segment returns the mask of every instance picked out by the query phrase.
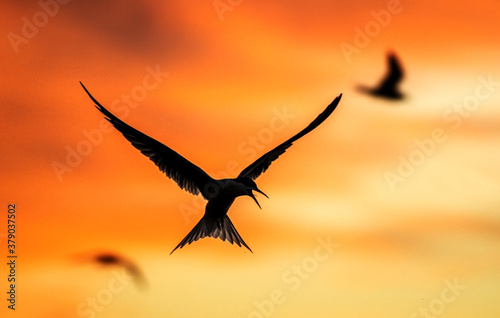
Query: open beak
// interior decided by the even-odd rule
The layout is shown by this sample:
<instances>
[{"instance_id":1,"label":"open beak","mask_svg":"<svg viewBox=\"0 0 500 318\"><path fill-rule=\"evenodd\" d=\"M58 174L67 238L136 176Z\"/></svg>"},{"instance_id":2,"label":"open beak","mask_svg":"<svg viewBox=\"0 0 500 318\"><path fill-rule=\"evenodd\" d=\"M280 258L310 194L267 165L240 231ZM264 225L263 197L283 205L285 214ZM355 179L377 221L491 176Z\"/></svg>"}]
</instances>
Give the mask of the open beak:
<instances>
[{"instance_id":1,"label":"open beak","mask_svg":"<svg viewBox=\"0 0 500 318\"><path fill-rule=\"evenodd\" d=\"M257 188L253 189L253 190L258 192L264 195L265 197L269 199L269 197L263 192Z\"/></svg>"},{"instance_id":2,"label":"open beak","mask_svg":"<svg viewBox=\"0 0 500 318\"><path fill-rule=\"evenodd\" d=\"M256 191L262 194L267 198L269 197L263 192L257 188L253 189L249 191L249 196L253 198L256 203L259 207L261 210L261 207L259 203L256 198L252 192L252 190Z\"/></svg>"}]
</instances>

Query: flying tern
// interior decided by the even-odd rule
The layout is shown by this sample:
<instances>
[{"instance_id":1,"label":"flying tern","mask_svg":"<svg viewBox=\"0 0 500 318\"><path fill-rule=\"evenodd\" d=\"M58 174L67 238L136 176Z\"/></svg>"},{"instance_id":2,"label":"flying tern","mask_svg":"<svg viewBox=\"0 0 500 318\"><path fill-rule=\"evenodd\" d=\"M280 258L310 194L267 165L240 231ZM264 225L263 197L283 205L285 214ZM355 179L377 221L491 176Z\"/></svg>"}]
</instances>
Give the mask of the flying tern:
<instances>
[{"instance_id":1,"label":"flying tern","mask_svg":"<svg viewBox=\"0 0 500 318\"><path fill-rule=\"evenodd\" d=\"M177 249L206 237L219 238L224 241L235 243L239 246L244 246L251 252L250 248L241 237L227 215L228 211L237 196L250 196L260 208L260 205L252 191L260 193L267 197L267 195L258 188L254 180L267 170L271 163L281 155L297 140L313 130L323 122L336 108L341 98L342 93L330 103L323 112L304 129L272 150L263 155L243 170L236 178L228 179L214 179L201 169L167 146L135 129L124 122L111 113L94 98L81 82L83 88L97 108L114 127L136 148L147 157L168 177L177 183L179 187L195 195L201 194L208 202L203 217L179 244L172 250L171 254Z\"/></svg>"},{"instance_id":2,"label":"flying tern","mask_svg":"<svg viewBox=\"0 0 500 318\"><path fill-rule=\"evenodd\" d=\"M401 64L395 54L391 52L387 56L388 69L387 73L378 86L374 88L363 86L358 86L358 89L363 92L374 96L389 99L398 100L403 98L404 96L399 90L398 86L404 76L404 73Z\"/></svg>"},{"instance_id":3,"label":"flying tern","mask_svg":"<svg viewBox=\"0 0 500 318\"><path fill-rule=\"evenodd\" d=\"M101 264L105 266L122 266L134 280L138 287L144 288L148 285L143 273L135 263L128 259L124 257L117 254L111 253L101 253L94 256L94 261Z\"/></svg>"}]
</instances>

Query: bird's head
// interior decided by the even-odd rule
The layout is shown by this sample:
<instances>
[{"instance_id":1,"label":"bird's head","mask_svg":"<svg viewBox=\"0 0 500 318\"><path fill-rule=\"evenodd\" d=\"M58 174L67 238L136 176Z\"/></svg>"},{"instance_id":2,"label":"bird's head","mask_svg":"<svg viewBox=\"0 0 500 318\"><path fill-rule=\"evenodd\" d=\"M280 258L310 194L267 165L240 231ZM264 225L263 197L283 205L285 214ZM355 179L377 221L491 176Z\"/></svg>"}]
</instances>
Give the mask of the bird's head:
<instances>
[{"instance_id":1,"label":"bird's head","mask_svg":"<svg viewBox=\"0 0 500 318\"><path fill-rule=\"evenodd\" d=\"M244 185L246 189L244 190L246 191L245 195L247 195L251 197L255 201L257 205L258 205L260 209L261 207L259 203L254 195L252 191L256 191L262 194L267 198L269 197L263 192L259 189L258 189L256 184L254 181L247 177L239 177L238 179L237 177L237 182Z\"/></svg>"},{"instance_id":2,"label":"bird's head","mask_svg":"<svg viewBox=\"0 0 500 318\"><path fill-rule=\"evenodd\" d=\"M120 260L118 256L113 254L100 254L95 257L95 261L99 263L106 264L116 264L120 262Z\"/></svg>"}]
</instances>

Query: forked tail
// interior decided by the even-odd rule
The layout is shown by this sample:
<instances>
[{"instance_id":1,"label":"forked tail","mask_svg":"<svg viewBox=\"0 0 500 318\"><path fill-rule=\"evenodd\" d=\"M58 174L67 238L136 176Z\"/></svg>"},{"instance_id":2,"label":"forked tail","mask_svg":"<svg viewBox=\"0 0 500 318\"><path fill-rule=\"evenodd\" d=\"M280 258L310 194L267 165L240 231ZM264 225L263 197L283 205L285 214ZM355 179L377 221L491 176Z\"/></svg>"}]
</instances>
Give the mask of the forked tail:
<instances>
[{"instance_id":1,"label":"forked tail","mask_svg":"<svg viewBox=\"0 0 500 318\"><path fill-rule=\"evenodd\" d=\"M239 246L245 246L250 252L254 253L243 240L227 215L217 218L209 218L205 215L181 242L172 250L171 254L177 249L185 246L205 237L219 238L224 241L228 240L231 244L235 243Z\"/></svg>"}]
</instances>

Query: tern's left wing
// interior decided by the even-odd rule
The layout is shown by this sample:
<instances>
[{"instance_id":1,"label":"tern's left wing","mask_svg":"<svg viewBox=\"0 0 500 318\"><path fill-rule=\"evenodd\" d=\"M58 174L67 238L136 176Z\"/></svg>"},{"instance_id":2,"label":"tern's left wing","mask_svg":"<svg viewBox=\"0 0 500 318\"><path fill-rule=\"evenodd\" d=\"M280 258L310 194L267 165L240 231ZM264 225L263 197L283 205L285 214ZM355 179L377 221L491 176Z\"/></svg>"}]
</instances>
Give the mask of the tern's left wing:
<instances>
[{"instance_id":1,"label":"tern's left wing","mask_svg":"<svg viewBox=\"0 0 500 318\"><path fill-rule=\"evenodd\" d=\"M302 137L314 129L330 116L337 106L341 98L342 94L340 94L329 106L312 122L304 129L297 134L262 156L246 168L240 173L238 177L247 177L254 180L267 170L271 163L275 160L287 150L293 143L295 141Z\"/></svg>"}]
</instances>

